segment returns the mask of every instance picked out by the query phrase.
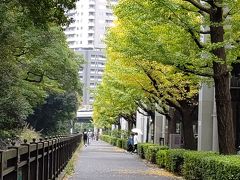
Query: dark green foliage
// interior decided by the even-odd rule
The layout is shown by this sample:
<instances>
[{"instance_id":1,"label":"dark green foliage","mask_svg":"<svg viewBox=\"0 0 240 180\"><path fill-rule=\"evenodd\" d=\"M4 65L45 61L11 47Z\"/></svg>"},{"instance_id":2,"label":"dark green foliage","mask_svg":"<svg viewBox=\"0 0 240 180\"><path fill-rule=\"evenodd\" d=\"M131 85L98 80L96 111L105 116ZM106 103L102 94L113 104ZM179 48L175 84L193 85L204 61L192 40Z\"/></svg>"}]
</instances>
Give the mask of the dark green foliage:
<instances>
[{"instance_id":1,"label":"dark green foliage","mask_svg":"<svg viewBox=\"0 0 240 180\"><path fill-rule=\"evenodd\" d=\"M75 114L78 108L78 104L77 95L76 93L66 93L64 94L50 94L43 105L38 106L35 110L33 115L29 116L27 120L30 124L33 127L38 131L46 135L51 135L55 134L68 133L70 132L70 126L71 128L70 120L73 120L76 115L77 114Z\"/></svg>"},{"instance_id":2,"label":"dark green foliage","mask_svg":"<svg viewBox=\"0 0 240 180\"><path fill-rule=\"evenodd\" d=\"M65 36L61 29L58 25L67 23L67 19L63 13L65 8L70 8L74 7L74 0L62 0L58 1L46 0L5 0L0 2L0 59L1 63L0 70L0 139L17 135L17 131L23 127L24 122L28 116L32 113L34 108L38 108L43 104L46 97L51 91L60 96L65 92L81 92L81 87L78 76L78 72L81 62L81 58L69 49L66 40ZM61 127L65 124L59 120L62 123ZM49 126L49 129L55 129ZM53 125L51 123L47 125Z\"/></svg>"},{"instance_id":3,"label":"dark green foliage","mask_svg":"<svg viewBox=\"0 0 240 180\"><path fill-rule=\"evenodd\" d=\"M60 0L56 1L50 0L19 0L15 2L18 3L24 8L24 12L34 23L35 24L42 27L44 25L48 25L46 24L50 22L55 23L61 25L67 24L69 20L65 15L65 11L68 9L74 9L76 0Z\"/></svg>"}]
</instances>

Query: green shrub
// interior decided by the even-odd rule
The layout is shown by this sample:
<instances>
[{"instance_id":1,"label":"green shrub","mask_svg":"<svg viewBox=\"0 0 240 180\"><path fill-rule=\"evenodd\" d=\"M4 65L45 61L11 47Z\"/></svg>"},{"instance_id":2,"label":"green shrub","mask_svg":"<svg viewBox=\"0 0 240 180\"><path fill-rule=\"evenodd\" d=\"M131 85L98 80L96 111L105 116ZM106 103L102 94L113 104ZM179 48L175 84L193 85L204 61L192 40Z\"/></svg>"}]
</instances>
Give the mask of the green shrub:
<instances>
[{"instance_id":1,"label":"green shrub","mask_svg":"<svg viewBox=\"0 0 240 180\"><path fill-rule=\"evenodd\" d=\"M212 156L217 156L217 154L213 152L209 152L193 151L188 151L184 153L184 158L183 171L183 175L186 179L191 180L203 180L204 171L203 166L205 162L204 159L205 158Z\"/></svg>"},{"instance_id":2,"label":"green shrub","mask_svg":"<svg viewBox=\"0 0 240 180\"><path fill-rule=\"evenodd\" d=\"M32 142L33 139L37 139L41 138L41 133L37 131L28 124L25 124L24 128L21 130L19 137L22 142L23 142L25 138L28 142Z\"/></svg>"},{"instance_id":3,"label":"green shrub","mask_svg":"<svg viewBox=\"0 0 240 180\"><path fill-rule=\"evenodd\" d=\"M140 158L144 158L143 155L143 144L145 143L138 143L137 148L137 152L140 157Z\"/></svg>"},{"instance_id":4,"label":"green shrub","mask_svg":"<svg viewBox=\"0 0 240 180\"><path fill-rule=\"evenodd\" d=\"M153 145L149 145L147 148L145 155L145 158L152 163L156 163L156 153L160 150L168 149L168 147L166 146Z\"/></svg>"},{"instance_id":5,"label":"green shrub","mask_svg":"<svg viewBox=\"0 0 240 180\"><path fill-rule=\"evenodd\" d=\"M118 138L117 141L116 146L120 148L122 148L123 140L123 139Z\"/></svg>"},{"instance_id":6,"label":"green shrub","mask_svg":"<svg viewBox=\"0 0 240 180\"><path fill-rule=\"evenodd\" d=\"M166 167L167 155L168 157L169 150L165 149L166 150L159 150L156 154L156 164L161 168L162 168Z\"/></svg>"},{"instance_id":7,"label":"green shrub","mask_svg":"<svg viewBox=\"0 0 240 180\"><path fill-rule=\"evenodd\" d=\"M219 180L239 180L240 178L240 157L238 156L225 156L222 155L218 156L212 156L203 158L202 167L202 178L204 179Z\"/></svg>"},{"instance_id":8,"label":"green shrub","mask_svg":"<svg viewBox=\"0 0 240 180\"><path fill-rule=\"evenodd\" d=\"M187 152L186 150L182 149L169 149L168 153L166 155L166 159L165 166L166 164L166 169L170 171L178 174L181 175L182 171L182 167L184 162L184 153Z\"/></svg>"},{"instance_id":9,"label":"green shrub","mask_svg":"<svg viewBox=\"0 0 240 180\"><path fill-rule=\"evenodd\" d=\"M125 139L122 139L122 148L126 150L127 150L128 146L127 148L127 141L129 140Z\"/></svg>"},{"instance_id":10,"label":"green shrub","mask_svg":"<svg viewBox=\"0 0 240 180\"><path fill-rule=\"evenodd\" d=\"M117 144L117 139L119 138L111 137L110 138L110 144L114 146L118 145Z\"/></svg>"},{"instance_id":11,"label":"green shrub","mask_svg":"<svg viewBox=\"0 0 240 180\"><path fill-rule=\"evenodd\" d=\"M138 143L137 148L137 152L139 156L143 159L145 159L145 154L147 150L148 146L152 145L153 146L155 145L151 143Z\"/></svg>"}]
</instances>

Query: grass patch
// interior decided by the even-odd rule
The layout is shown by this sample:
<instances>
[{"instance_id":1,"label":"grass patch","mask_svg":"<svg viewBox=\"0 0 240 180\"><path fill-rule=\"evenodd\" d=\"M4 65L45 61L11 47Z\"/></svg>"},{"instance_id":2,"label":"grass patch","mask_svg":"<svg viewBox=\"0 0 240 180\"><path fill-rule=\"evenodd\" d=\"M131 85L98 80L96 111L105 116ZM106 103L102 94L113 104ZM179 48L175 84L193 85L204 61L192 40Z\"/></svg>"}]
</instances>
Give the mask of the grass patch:
<instances>
[{"instance_id":1,"label":"grass patch","mask_svg":"<svg viewBox=\"0 0 240 180\"><path fill-rule=\"evenodd\" d=\"M71 158L65 168L65 172L64 179L67 179L67 177L71 176L74 172L75 163L79 156L80 151L83 145L82 143L81 143L73 154L72 158Z\"/></svg>"}]
</instances>

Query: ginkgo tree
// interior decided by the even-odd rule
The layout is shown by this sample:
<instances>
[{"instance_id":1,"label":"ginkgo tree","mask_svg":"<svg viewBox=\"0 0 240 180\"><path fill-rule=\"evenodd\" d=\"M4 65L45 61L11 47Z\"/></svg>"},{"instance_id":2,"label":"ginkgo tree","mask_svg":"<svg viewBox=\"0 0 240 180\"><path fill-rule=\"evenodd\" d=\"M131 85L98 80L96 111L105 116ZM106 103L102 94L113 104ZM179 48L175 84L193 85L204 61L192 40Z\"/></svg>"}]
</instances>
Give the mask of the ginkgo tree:
<instances>
[{"instance_id":1,"label":"ginkgo tree","mask_svg":"<svg viewBox=\"0 0 240 180\"><path fill-rule=\"evenodd\" d=\"M137 106L134 102L134 98L132 97L136 96L136 94L133 89L127 88L123 86L119 83L110 77L105 76L105 77L102 84L98 87L96 92L94 104L94 111L93 118L95 125L99 126L100 127L108 127L112 125L110 124L119 124L118 121L120 117L123 117L128 122L129 132L133 126L134 125L136 125L136 110Z\"/></svg>"},{"instance_id":2,"label":"ginkgo tree","mask_svg":"<svg viewBox=\"0 0 240 180\"><path fill-rule=\"evenodd\" d=\"M97 97L94 104L99 106L94 106L94 112L99 116L94 116L94 120L102 122L100 113L102 108L107 103L116 104L110 108L104 108L106 111L102 114L107 115L102 119L106 119L109 117L108 110L111 115L115 109L118 109L117 113L120 113L127 110L129 104L135 104L135 108L131 110L136 112L136 106L142 108L147 114L151 116L154 122L154 112L157 111L167 116L170 122L169 107L175 107L180 113L183 124L184 133L183 133L185 141L184 142L185 147L189 149L193 149L196 147L192 128L193 120L193 112L196 108L197 105L196 100L198 89L198 78L191 76L185 76L172 67L162 65L156 62L143 61L139 61L132 59L125 58L118 53L116 53L109 45L108 50L108 61L106 67L104 79L102 84L97 92ZM126 103L122 106L116 102L124 98ZM110 91L103 93L103 86ZM121 88L121 93L112 93L115 92L119 92Z\"/></svg>"},{"instance_id":3,"label":"ginkgo tree","mask_svg":"<svg viewBox=\"0 0 240 180\"><path fill-rule=\"evenodd\" d=\"M228 154L235 153L235 145L231 102L231 97L229 83L231 67L232 64L238 62L239 52L239 39L240 17L238 12L240 8L240 1L224 0L208 0L204 1L192 0L144 0L121 0L115 10L115 14L118 19L115 29L109 35L111 41L107 42L109 46L126 57L133 57L136 59L142 59L160 62L164 64L173 66L186 74L194 74L203 77L209 77L213 79L216 92L215 95L217 111L218 128L219 148L221 153Z\"/></svg>"}]
</instances>

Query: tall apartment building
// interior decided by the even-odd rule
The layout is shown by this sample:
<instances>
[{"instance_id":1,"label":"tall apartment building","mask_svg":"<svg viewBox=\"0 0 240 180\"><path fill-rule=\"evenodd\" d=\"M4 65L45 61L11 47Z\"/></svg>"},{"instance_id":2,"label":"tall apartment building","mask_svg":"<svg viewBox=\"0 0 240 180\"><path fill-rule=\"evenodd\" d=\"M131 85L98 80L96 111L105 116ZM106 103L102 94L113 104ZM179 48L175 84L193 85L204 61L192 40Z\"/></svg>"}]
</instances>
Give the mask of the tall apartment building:
<instances>
[{"instance_id":1,"label":"tall apartment building","mask_svg":"<svg viewBox=\"0 0 240 180\"><path fill-rule=\"evenodd\" d=\"M106 30L112 26L114 18L112 10L112 6L117 5L117 0L78 0L76 3L76 9L67 12L68 16L72 18L73 22L65 29L65 32L69 46L73 50L81 53L84 57L86 62L83 68L79 73L80 78L84 85L83 90L83 106L91 106L94 100L92 90L96 88L97 84L101 82L104 69L106 61L106 57L104 52L105 46L104 41Z\"/></svg>"}]
</instances>

